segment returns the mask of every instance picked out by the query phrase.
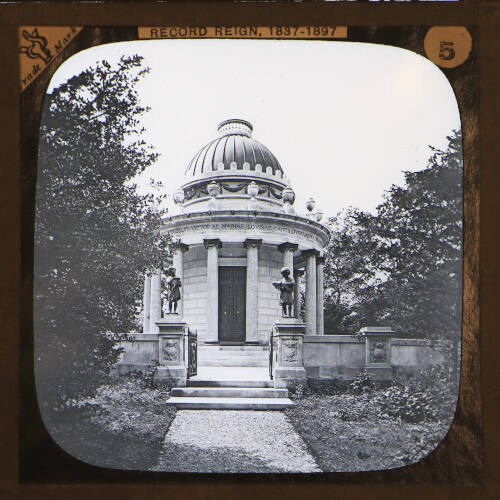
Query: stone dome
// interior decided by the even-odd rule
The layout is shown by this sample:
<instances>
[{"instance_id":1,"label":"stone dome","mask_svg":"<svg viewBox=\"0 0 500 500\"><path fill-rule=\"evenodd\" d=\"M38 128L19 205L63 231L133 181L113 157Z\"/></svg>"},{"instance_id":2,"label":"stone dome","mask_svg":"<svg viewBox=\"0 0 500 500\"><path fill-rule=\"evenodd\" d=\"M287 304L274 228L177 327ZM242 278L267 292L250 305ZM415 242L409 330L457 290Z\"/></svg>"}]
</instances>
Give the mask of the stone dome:
<instances>
[{"instance_id":1,"label":"stone dome","mask_svg":"<svg viewBox=\"0 0 500 500\"><path fill-rule=\"evenodd\" d=\"M199 151L190 162L185 173L186 177L197 177L202 174L215 171L221 171L223 166L223 170L241 171L245 170L266 172L268 167L271 167L273 176L279 171L278 177L282 177L283 171L278 161L268 148L252 138L253 126L247 121L236 119L231 119L220 123L218 127L219 137L208 144ZM261 166L256 168L257 164Z\"/></svg>"}]
</instances>

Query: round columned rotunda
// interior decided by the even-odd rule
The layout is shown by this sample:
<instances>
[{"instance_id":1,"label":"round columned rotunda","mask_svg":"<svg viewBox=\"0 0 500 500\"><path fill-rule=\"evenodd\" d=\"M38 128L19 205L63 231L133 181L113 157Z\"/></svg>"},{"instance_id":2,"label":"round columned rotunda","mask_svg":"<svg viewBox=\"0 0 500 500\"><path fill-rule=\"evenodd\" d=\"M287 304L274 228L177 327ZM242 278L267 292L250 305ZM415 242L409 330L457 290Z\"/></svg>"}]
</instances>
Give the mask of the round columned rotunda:
<instances>
[{"instance_id":1,"label":"round columned rotunda","mask_svg":"<svg viewBox=\"0 0 500 500\"><path fill-rule=\"evenodd\" d=\"M309 199L302 215L294 210L295 194L282 166L270 150L252 137L253 127L248 121L233 119L222 122L218 127L218 137L199 150L188 165L185 174L185 183L172 195L179 212L162 220L161 232L170 233L174 241L173 266L182 283L181 296L177 311L178 317L198 333L198 342L228 344L265 344L273 326L282 315L279 292L272 283L282 279L281 269L288 266L295 281L293 316L300 319L300 279L305 281L305 313L306 335L323 335L323 251L329 240L329 232L320 222L322 214L316 210L314 201ZM158 333L157 323L162 319L160 292L160 272L146 279L144 333Z\"/></svg>"}]
</instances>

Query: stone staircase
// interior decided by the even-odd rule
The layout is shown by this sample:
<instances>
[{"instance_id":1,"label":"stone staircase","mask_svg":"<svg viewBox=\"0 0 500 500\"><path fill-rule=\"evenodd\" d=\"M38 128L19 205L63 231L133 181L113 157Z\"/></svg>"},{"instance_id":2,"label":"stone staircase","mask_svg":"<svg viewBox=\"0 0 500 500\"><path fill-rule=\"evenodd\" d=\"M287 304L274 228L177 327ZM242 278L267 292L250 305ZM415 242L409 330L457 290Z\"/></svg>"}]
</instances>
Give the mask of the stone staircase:
<instances>
[{"instance_id":1,"label":"stone staircase","mask_svg":"<svg viewBox=\"0 0 500 500\"><path fill-rule=\"evenodd\" d=\"M187 380L187 387L172 388L171 398L167 400L167 404L174 405L179 409L220 409L243 410L282 410L293 405L287 389L274 389L274 382L270 380L267 372L269 351L263 346L216 346L200 345L198 349L198 376Z\"/></svg>"},{"instance_id":2,"label":"stone staircase","mask_svg":"<svg viewBox=\"0 0 500 500\"><path fill-rule=\"evenodd\" d=\"M293 405L287 389L274 389L272 381L216 381L206 380L202 381L188 380L188 387L172 389L172 395L167 404L174 405L179 409L220 409L243 410L282 410Z\"/></svg>"}]
</instances>

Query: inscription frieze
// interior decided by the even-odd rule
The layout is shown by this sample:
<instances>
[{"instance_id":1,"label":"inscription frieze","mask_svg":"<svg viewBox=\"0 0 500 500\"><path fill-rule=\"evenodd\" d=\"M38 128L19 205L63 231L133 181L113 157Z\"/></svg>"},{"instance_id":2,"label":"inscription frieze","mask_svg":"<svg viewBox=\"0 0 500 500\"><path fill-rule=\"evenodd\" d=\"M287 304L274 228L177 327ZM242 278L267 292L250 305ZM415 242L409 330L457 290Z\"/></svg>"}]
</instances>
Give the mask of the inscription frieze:
<instances>
[{"instance_id":1,"label":"inscription frieze","mask_svg":"<svg viewBox=\"0 0 500 500\"><path fill-rule=\"evenodd\" d=\"M217 223L195 224L169 230L172 235L179 235L203 231L255 231L288 235L295 235L322 244L322 241L316 236L308 232L297 229L270 224L262 223L248 223L242 222L240 223Z\"/></svg>"}]
</instances>

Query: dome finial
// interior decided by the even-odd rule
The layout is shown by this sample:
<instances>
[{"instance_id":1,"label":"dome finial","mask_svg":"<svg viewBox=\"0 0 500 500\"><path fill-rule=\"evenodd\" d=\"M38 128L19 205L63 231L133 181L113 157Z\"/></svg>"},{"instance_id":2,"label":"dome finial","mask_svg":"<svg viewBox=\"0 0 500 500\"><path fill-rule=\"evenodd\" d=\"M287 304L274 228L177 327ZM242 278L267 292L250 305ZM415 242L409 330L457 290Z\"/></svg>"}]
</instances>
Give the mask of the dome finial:
<instances>
[{"instance_id":1,"label":"dome finial","mask_svg":"<svg viewBox=\"0 0 500 500\"><path fill-rule=\"evenodd\" d=\"M223 121L219 124L217 129L220 137L228 135L243 135L248 137L252 137L253 128L252 124L244 120L238 119L231 119Z\"/></svg>"}]
</instances>

